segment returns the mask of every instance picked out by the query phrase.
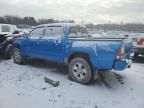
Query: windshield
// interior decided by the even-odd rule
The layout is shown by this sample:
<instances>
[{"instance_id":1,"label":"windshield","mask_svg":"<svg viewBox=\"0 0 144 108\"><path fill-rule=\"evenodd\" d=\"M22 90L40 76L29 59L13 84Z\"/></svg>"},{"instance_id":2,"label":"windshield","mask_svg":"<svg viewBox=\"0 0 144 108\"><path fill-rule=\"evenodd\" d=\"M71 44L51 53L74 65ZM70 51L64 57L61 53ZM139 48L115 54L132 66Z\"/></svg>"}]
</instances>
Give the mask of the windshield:
<instances>
[{"instance_id":1,"label":"windshield","mask_svg":"<svg viewBox=\"0 0 144 108\"><path fill-rule=\"evenodd\" d=\"M2 32L10 32L10 27L6 25L3 25L2 28Z\"/></svg>"},{"instance_id":2,"label":"windshield","mask_svg":"<svg viewBox=\"0 0 144 108\"><path fill-rule=\"evenodd\" d=\"M71 28L70 26L68 33L68 37L88 37L89 36L86 28L85 27L77 26L72 26Z\"/></svg>"}]
</instances>

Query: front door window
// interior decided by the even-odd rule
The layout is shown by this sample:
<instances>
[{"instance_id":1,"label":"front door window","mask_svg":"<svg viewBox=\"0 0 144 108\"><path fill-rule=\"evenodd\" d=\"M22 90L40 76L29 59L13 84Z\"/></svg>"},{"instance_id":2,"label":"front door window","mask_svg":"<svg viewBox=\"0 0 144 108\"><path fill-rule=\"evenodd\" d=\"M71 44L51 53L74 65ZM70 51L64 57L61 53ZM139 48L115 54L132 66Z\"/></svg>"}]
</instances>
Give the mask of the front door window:
<instances>
[{"instance_id":1,"label":"front door window","mask_svg":"<svg viewBox=\"0 0 144 108\"><path fill-rule=\"evenodd\" d=\"M35 29L31 31L29 38L32 39L37 39L44 35L44 27L37 27L39 28L35 28Z\"/></svg>"}]
</instances>

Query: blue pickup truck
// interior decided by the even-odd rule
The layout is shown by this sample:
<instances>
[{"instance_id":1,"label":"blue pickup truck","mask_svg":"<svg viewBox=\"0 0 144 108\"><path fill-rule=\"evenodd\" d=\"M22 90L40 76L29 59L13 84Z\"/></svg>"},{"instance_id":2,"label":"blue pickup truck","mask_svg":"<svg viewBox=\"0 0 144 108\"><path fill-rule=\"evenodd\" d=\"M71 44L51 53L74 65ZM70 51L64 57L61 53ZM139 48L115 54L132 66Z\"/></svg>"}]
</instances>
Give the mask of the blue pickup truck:
<instances>
[{"instance_id":1,"label":"blue pickup truck","mask_svg":"<svg viewBox=\"0 0 144 108\"><path fill-rule=\"evenodd\" d=\"M82 84L86 84L90 82L97 74L98 70L123 70L131 66L132 61L130 56L132 51L133 44L131 39L121 38L96 38L89 35L87 30L85 26L72 23L55 23L53 24L48 24L40 25L33 29L29 34L17 39L13 42L13 58L15 63L19 64L23 64L28 57L40 58L44 59L61 63L67 64L69 68L69 75L71 79L77 82Z\"/></svg>"}]
</instances>

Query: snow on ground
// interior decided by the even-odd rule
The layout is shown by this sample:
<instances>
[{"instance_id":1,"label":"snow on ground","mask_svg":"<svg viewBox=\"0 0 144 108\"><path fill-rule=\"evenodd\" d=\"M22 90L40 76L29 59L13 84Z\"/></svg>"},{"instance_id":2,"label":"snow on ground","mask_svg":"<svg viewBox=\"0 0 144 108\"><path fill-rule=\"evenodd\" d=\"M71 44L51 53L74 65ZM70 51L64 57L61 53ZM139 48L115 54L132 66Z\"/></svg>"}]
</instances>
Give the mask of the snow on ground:
<instances>
[{"instance_id":1,"label":"snow on ground","mask_svg":"<svg viewBox=\"0 0 144 108\"><path fill-rule=\"evenodd\" d=\"M0 108L144 108L144 57L139 57L135 62L130 69L127 69L122 72L110 71L112 72L103 72L101 77L93 83L89 85L83 85L70 81L68 77L67 69L64 69L55 63L51 63L46 61L40 60L32 60L26 65L18 65L13 63L13 60L4 60L0 59ZM58 87L54 87L44 82L44 77L46 76L60 81L60 85Z\"/></svg>"}]
</instances>

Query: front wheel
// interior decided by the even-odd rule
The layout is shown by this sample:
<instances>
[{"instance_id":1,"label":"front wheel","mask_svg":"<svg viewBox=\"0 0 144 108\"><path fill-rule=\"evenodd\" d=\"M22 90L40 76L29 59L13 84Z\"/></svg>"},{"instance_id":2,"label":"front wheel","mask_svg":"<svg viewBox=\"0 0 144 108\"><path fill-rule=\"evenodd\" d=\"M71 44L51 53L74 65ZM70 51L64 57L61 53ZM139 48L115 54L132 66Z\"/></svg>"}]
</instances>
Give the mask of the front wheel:
<instances>
[{"instance_id":1,"label":"front wheel","mask_svg":"<svg viewBox=\"0 0 144 108\"><path fill-rule=\"evenodd\" d=\"M19 48L14 48L13 51L13 58L15 63L18 64L23 64L24 62L24 57L23 57Z\"/></svg>"},{"instance_id":2,"label":"front wheel","mask_svg":"<svg viewBox=\"0 0 144 108\"><path fill-rule=\"evenodd\" d=\"M86 84L90 82L91 81L93 77L92 76L92 72L91 68L89 64L85 59L81 58L74 58L69 64L69 72L70 78L74 81L82 84Z\"/></svg>"},{"instance_id":3,"label":"front wheel","mask_svg":"<svg viewBox=\"0 0 144 108\"><path fill-rule=\"evenodd\" d=\"M4 57L6 59L10 59L12 55L12 44L8 44L5 48Z\"/></svg>"}]
</instances>

